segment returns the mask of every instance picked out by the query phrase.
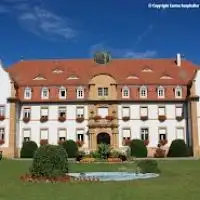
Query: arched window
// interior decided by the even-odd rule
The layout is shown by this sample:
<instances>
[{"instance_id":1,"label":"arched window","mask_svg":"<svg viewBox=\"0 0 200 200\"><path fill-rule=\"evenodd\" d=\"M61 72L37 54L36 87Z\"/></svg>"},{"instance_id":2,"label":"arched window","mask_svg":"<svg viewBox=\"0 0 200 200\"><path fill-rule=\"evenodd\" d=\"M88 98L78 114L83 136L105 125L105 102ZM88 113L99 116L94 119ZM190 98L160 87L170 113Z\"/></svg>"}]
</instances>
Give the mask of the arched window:
<instances>
[{"instance_id":1,"label":"arched window","mask_svg":"<svg viewBox=\"0 0 200 200\"><path fill-rule=\"evenodd\" d=\"M129 98L130 96L130 91L128 87L123 87L122 92L122 98Z\"/></svg>"},{"instance_id":2,"label":"arched window","mask_svg":"<svg viewBox=\"0 0 200 200\"><path fill-rule=\"evenodd\" d=\"M31 88L27 87L26 87L24 91L24 99L31 99L32 95L32 91Z\"/></svg>"},{"instance_id":3,"label":"arched window","mask_svg":"<svg viewBox=\"0 0 200 200\"><path fill-rule=\"evenodd\" d=\"M147 87L145 86L141 86L140 89L140 98L147 98Z\"/></svg>"},{"instance_id":4,"label":"arched window","mask_svg":"<svg viewBox=\"0 0 200 200\"><path fill-rule=\"evenodd\" d=\"M80 87L78 87L76 91L77 95L77 99L81 99L84 98L84 88Z\"/></svg>"},{"instance_id":5,"label":"arched window","mask_svg":"<svg viewBox=\"0 0 200 200\"><path fill-rule=\"evenodd\" d=\"M182 88L179 86L178 85L175 89L175 98L182 98Z\"/></svg>"},{"instance_id":6,"label":"arched window","mask_svg":"<svg viewBox=\"0 0 200 200\"><path fill-rule=\"evenodd\" d=\"M164 98L165 96L165 91L163 87L161 86L159 86L157 90L157 94L158 98Z\"/></svg>"},{"instance_id":7,"label":"arched window","mask_svg":"<svg viewBox=\"0 0 200 200\"><path fill-rule=\"evenodd\" d=\"M42 87L41 94L41 98L44 99L48 99L49 97L49 89L45 87L43 89Z\"/></svg>"},{"instance_id":8,"label":"arched window","mask_svg":"<svg viewBox=\"0 0 200 200\"><path fill-rule=\"evenodd\" d=\"M67 95L67 92L66 88L62 86L59 90L59 98L61 99L65 99Z\"/></svg>"}]
</instances>

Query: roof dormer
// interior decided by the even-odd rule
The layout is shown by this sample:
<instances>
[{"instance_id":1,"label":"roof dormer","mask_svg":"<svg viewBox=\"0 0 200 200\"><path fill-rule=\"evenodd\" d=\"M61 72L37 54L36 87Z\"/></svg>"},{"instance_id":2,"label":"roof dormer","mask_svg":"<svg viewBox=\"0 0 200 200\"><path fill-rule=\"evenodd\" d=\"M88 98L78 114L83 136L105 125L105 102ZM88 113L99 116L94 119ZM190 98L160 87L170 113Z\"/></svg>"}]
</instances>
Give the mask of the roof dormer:
<instances>
[{"instance_id":1,"label":"roof dormer","mask_svg":"<svg viewBox=\"0 0 200 200\"><path fill-rule=\"evenodd\" d=\"M42 75L41 74L37 75L34 79L33 77L33 80L48 80Z\"/></svg>"},{"instance_id":2,"label":"roof dormer","mask_svg":"<svg viewBox=\"0 0 200 200\"><path fill-rule=\"evenodd\" d=\"M59 74L63 73L64 71L62 69L56 68L52 70L52 73Z\"/></svg>"},{"instance_id":3,"label":"roof dormer","mask_svg":"<svg viewBox=\"0 0 200 200\"><path fill-rule=\"evenodd\" d=\"M152 72L153 70L148 66L144 66L142 70L142 72Z\"/></svg>"},{"instance_id":4,"label":"roof dormer","mask_svg":"<svg viewBox=\"0 0 200 200\"><path fill-rule=\"evenodd\" d=\"M74 80L79 79L79 77L75 75L72 75L68 77L67 80Z\"/></svg>"},{"instance_id":5,"label":"roof dormer","mask_svg":"<svg viewBox=\"0 0 200 200\"><path fill-rule=\"evenodd\" d=\"M133 74L129 76L128 75L127 79L139 79L139 77Z\"/></svg>"}]
</instances>

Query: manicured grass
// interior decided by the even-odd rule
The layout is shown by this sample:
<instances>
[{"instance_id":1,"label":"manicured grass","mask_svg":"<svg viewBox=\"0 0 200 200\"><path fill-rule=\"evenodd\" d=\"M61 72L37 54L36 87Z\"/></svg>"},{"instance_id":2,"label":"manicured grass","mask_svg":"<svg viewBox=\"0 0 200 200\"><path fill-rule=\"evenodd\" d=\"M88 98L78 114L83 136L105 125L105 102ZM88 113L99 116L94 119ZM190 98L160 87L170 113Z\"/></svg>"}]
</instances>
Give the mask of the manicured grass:
<instances>
[{"instance_id":1,"label":"manicured grass","mask_svg":"<svg viewBox=\"0 0 200 200\"><path fill-rule=\"evenodd\" d=\"M82 183L62 183L52 184L38 183L40 184L32 183L24 183L19 178L21 175L27 172L30 165L30 161L24 161L4 160L0 162L0 200L55 200L74 200L78 199L82 200L86 199L87 200L114 200L128 200L132 199L139 200L198 200L200 197L200 161L188 160L190 161L159 161L159 165L162 172L161 176L155 179L131 181L127 182L114 182ZM133 168L133 164L70 164L70 172L95 171L118 171L129 170Z\"/></svg>"}]
</instances>

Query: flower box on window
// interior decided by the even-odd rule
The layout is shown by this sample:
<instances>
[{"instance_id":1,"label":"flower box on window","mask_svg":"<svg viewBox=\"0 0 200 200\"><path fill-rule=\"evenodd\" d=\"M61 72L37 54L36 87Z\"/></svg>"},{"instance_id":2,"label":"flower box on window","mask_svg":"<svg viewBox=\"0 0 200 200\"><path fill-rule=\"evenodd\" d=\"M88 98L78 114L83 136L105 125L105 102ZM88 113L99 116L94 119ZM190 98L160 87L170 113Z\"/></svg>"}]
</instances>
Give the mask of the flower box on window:
<instances>
[{"instance_id":1,"label":"flower box on window","mask_svg":"<svg viewBox=\"0 0 200 200\"><path fill-rule=\"evenodd\" d=\"M30 118L28 117L24 117L23 120L24 123L28 123L30 120Z\"/></svg>"},{"instance_id":2,"label":"flower box on window","mask_svg":"<svg viewBox=\"0 0 200 200\"><path fill-rule=\"evenodd\" d=\"M129 139L123 139L123 145L125 146L129 146L131 142L131 140Z\"/></svg>"},{"instance_id":3,"label":"flower box on window","mask_svg":"<svg viewBox=\"0 0 200 200\"><path fill-rule=\"evenodd\" d=\"M185 118L182 116L176 116L176 120L179 121L181 121Z\"/></svg>"},{"instance_id":4,"label":"flower box on window","mask_svg":"<svg viewBox=\"0 0 200 200\"><path fill-rule=\"evenodd\" d=\"M5 116L0 116L0 121L3 121L5 118Z\"/></svg>"},{"instance_id":5,"label":"flower box on window","mask_svg":"<svg viewBox=\"0 0 200 200\"><path fill-rule=\"evenodd\" d=\"M42 122L47 122L48 120L48 116L41 116L40 121L40 122L44 123Z\"/></svg>"},{"instance_id":6,"label":"flower box on window","mask_svg":"<svg viewBox=\"0 0 200 200\"><path fill-rule=\"evenodd\" d=\"M147 146L149 144L149 140L144 140L144 144Z\"/></svg>"},{"instance_id":7,"label":"flower box on window","mask_svg":"<svg viewBox=\"0 0 200 200\"><path fill-rule=\"evenodd\" d=\"M64 116L59 116L58 119L59 122L63 122L66 121L66 117Z\"/></svg>"},{"instance_id":8,"label":"flower box on window","mask_svg":"<svg viewBox=\"0 0 200 200\"><path fill-rule=\"evenodd\" d=\"M167 144L168 142L169 141L162 139L164 140L161 140L160 139L159 144L163 146Z\"/></svg>"},{"instance_id":9,"label":"flower box on window","mask_svg":"<svg viewBox=\"0 0 200 200\"><path fill-rule=\"evenodd\" d=\"M83 141L79 140L77 140L76 143L78 147L82 147L84 143Z\"/></svg>"},{"instance_id":10,"label":"flower box on window","mask_svg":"<svg viewBox=\"0 0 200 200\"><path fill-rule=\"evenodd\" d=\"M139 118L143 121L144 121L148 120L148 116L142 116Z\"/></svg>"},{"instance_id":11,"label":"flower box on window","mask_svg":"<svg viewBox=\"0 0 200 200\"><path fill-rule=\"evenodd\" d=\"M125 121L129 121L130 119L130 117L129 116L126 116L122 117L122 120Z\"/></svg>"},{"instance_id":12,"label":"flower box on window","mask_svg":"<svg viewBox=\"0 0 200 200\"><path fill-rule=\"evenodd\" d=\"M76 120L76 122L81 123L84 121L84 117L77 117Z\"/></svg>"},{"instance_id":13,"label":"flower box on window","mask_svg":"<svg viewBox=\"0 0 200 200\"><path fill-rule=\"evenodd\" d=\"M165 115L161 115L157 118L160 119L158 120L162 122L166 120L166 116Z\"/></svg>"},{"instance_id":14,"label":"flower box on window","mask_svg":"<svg viewBox=\"0 0 200 200\"><path fill-rule=\"evenodd\" d=\"M46 139L41 139L40 141L40 145L44 145L48 144L48 140Z\"/></svg>"},{"instance_id":15,"label":"flower box on window","mask_svg":"<svg viewBox=\"0 0 200 200\"><path fill-rule=\"evenodd\" d=\"M112 116L106 116L105 119L110 121L114 120L114 117Z\"/></svg>"},{"instance_id":16,"label":"flower box on window","mask_svg":"<svg viewBox=\"0 0 200 200\"><path fill-rule=\"evenodd\" d=\"M92 118L96 121L101 119L101 116L97 116L99 115L93 117L95 118Z\"/></svg>"},{"instance_id":17,"label":"flower box on window","mask_svg":"<svg viewBox=\"0 0 200 200\"><path fill-rule=\"evenodd\" d=\"M2 145L6 142L4 140L0 139L0 145Z\"/></svg>"}]
</instances>

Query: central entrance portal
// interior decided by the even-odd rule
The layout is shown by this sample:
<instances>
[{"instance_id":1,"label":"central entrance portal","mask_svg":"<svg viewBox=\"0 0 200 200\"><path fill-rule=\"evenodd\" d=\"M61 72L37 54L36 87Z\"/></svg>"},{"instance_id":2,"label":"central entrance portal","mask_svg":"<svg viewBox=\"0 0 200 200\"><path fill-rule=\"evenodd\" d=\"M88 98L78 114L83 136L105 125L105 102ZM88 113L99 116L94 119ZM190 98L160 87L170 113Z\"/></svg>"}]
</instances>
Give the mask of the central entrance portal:
<instances>
[{"instance_id":1,"label":"central entrance portal","mask_svg":"<svg viewBox=\"0 0 200 200\"><path fill-rule=\"evenodd\" d=\"M97 136L97 144L101 144L102 143L110 145L110 135L107 133L101 132L103 133L99 133Z\"/></svg>"}]
</instances>

